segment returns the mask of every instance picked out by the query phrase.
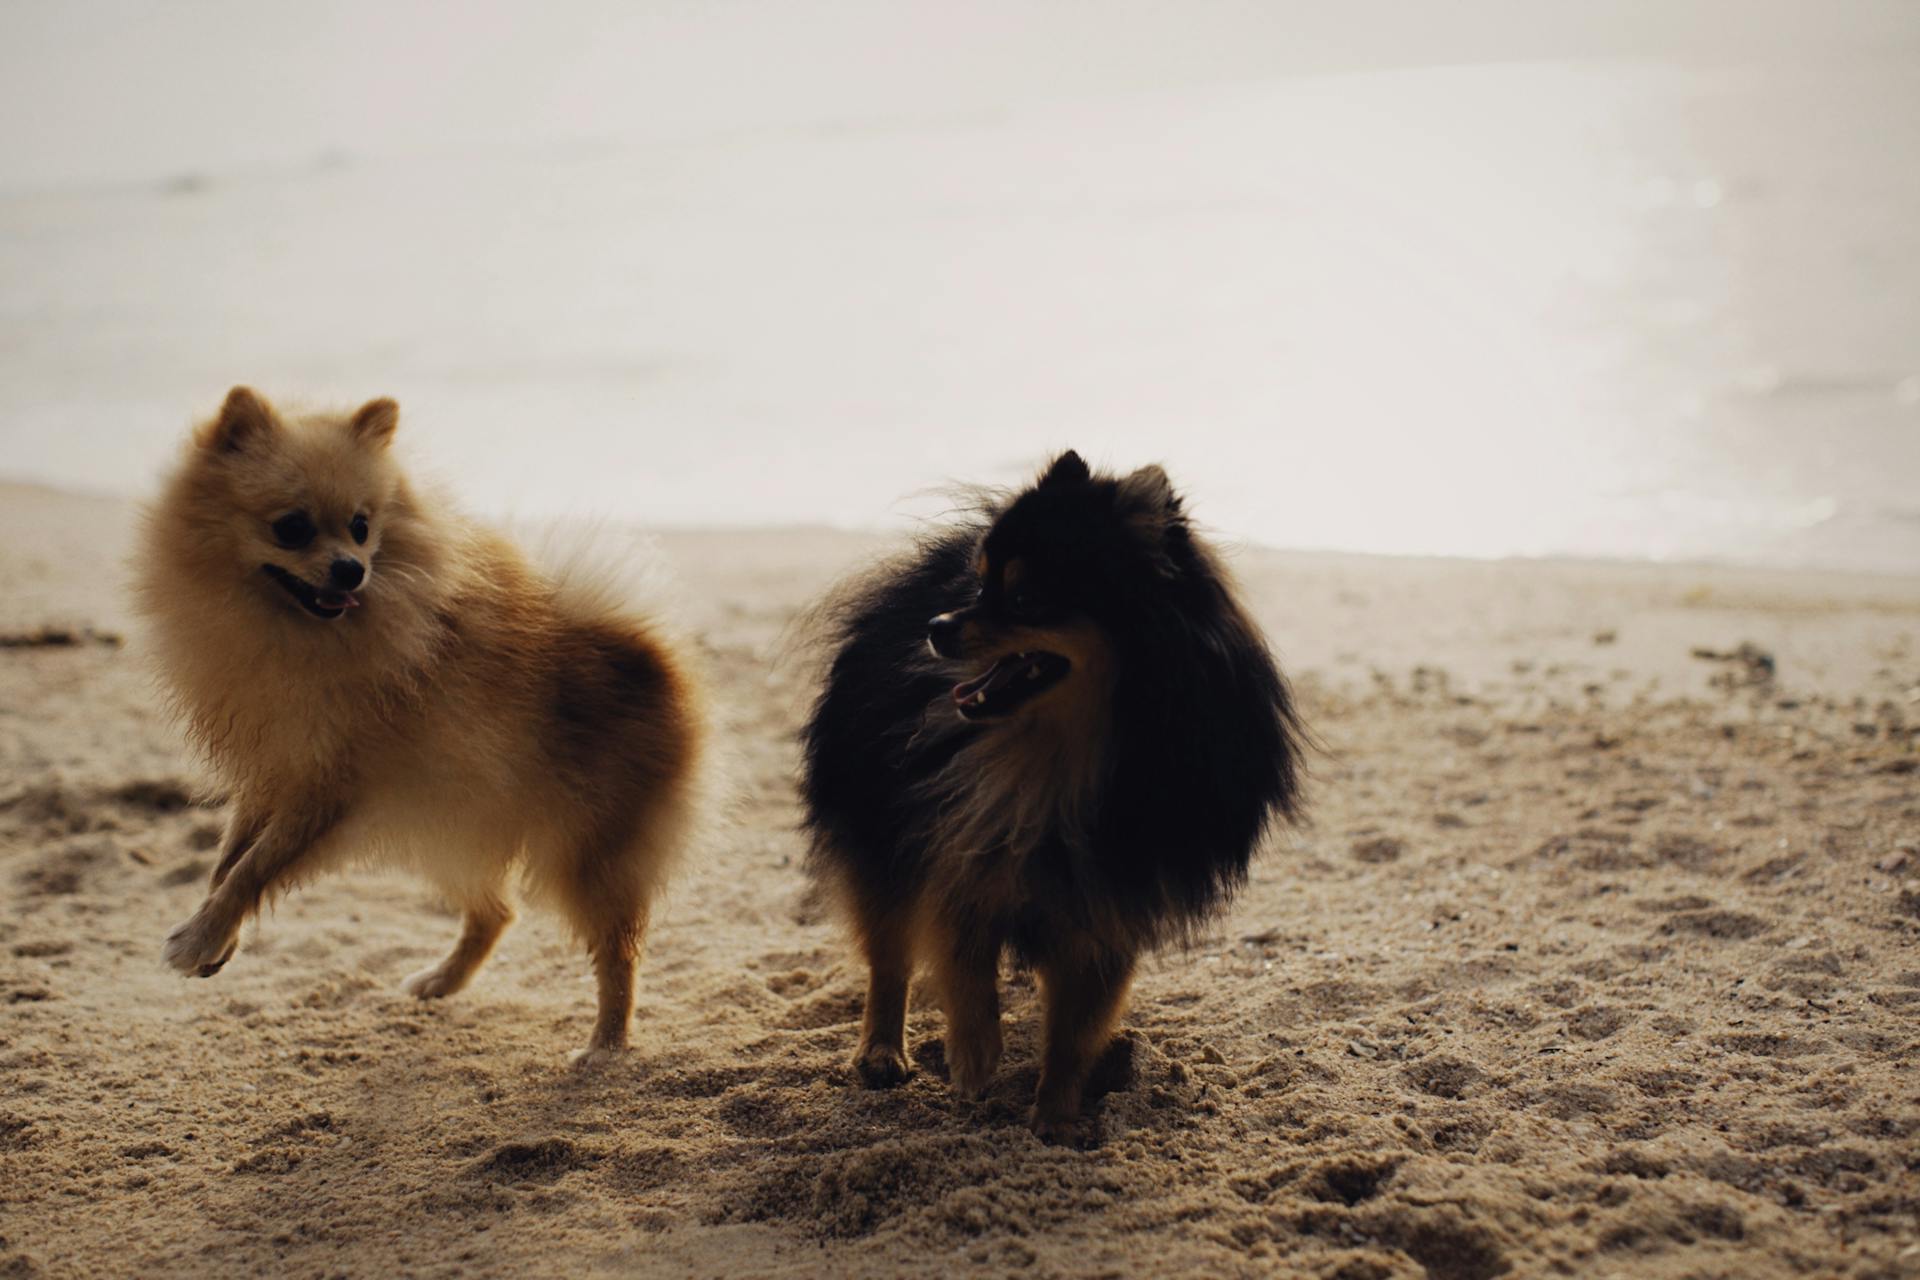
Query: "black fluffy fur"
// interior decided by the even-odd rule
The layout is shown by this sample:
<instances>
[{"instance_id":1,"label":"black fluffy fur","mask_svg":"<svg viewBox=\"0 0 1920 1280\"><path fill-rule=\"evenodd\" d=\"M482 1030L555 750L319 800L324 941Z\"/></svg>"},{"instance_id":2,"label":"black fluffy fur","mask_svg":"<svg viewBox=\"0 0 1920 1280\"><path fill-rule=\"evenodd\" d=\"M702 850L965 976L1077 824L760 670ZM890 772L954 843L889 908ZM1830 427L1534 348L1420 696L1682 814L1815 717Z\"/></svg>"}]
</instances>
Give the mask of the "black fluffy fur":
<instances>
[{"instance_id":1,"label":"black fluffy fur","mask_svg":"<svg viewBox=\"0 0 1920 1280\"><path fill-rule=\"evenodd\" d=\"M928 656L928 620L953 610L1002 608L991 573L984 586L977 565L1019 560L1043 584L1049 617L1092 622L1117 656L1105 772L1080 849L1066 832L1049 832L1023 861L1020 900L995 919L964 922L1012 947L1018 959L1034 964L1097 918L1120 921L1131 950L1187 937L1244 882L1250 859L1272 823L1299 815L1303 735L1286 682L1214 556L1189 525L1180 501L1156 467L1125 477L1090 473L1075 453L1060 457L1037 484L927 536L915 553L880 568L845 590L826 613L834 657L804 734L803 793L816 870L847 891L862 916L898 913L918 899L932 860L929 782L978 734L1020 734L1019 720L927 730L929 717L956 717L946 695L955 677Z\"/></svg>"}]
</instances>

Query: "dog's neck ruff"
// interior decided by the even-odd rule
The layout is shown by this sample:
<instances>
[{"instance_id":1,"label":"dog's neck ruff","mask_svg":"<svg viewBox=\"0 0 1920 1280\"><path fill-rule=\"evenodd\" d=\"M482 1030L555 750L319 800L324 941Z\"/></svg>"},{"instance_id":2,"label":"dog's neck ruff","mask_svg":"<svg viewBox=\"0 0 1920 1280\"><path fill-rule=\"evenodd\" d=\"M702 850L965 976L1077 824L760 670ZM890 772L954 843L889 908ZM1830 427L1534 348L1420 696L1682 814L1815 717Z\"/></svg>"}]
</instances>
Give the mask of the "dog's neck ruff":
<instances>
[{"instance_id":1,"label":"dog's neck ruff","mask_svg":"<svg viewBox=\"0 0 1920 1280\"><path fill-rule=\"evenodd\" d=\"M934 813L925 839L941 856L967 858L1000 853L1021 860L1046 841L1057 841L1077 856L1088 852L1106 776L1106 724L1076 718L1065 722L1036 714L978 730L957 750L951 760L924 785ZM946 732L967 732L970 726L956 715L947 697L939 698L928 710L929 719L947 724Z\"/></svg>"}]
</instances>

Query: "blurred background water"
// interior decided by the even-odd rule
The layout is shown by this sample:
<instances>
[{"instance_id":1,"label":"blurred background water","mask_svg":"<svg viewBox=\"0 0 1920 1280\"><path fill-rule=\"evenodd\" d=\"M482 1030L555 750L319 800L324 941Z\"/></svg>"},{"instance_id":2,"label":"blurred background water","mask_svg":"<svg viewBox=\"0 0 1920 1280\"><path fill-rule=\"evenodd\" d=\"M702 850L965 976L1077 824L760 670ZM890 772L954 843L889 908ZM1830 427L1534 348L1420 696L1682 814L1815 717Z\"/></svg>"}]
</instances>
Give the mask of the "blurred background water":
<instances>
[{"instance_id":1,"label":"blurred background water","mask_svg":"<svg viewBox=\"0 0 1920 1280\"><path fill-rule=\"evenodd\" d=\"M1920 572L1920 4L1736 1L1657 4L1271 5L510 4L266 6L16 1L0 22L0 473L100 491L145 492L186 426L241 380L275 395L342 403L395 394L410 442L480 510L520 516L602 516L664 525L883 524L938 507L924 492L950 479L1015 481L1064 444L1119 467L1163 460L1215 528L1274 545L1422 554L1610 556Z\"/></svg>"}]
</instances>

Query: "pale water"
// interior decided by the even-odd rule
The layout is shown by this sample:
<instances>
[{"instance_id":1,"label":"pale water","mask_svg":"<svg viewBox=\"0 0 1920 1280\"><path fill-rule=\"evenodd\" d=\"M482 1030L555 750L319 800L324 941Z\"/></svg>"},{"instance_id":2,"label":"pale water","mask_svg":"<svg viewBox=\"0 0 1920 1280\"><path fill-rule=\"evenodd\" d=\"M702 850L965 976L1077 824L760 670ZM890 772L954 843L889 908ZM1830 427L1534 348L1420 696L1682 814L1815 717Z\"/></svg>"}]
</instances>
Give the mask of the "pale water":
<instances>
[{"instance_id":1,"label":"pale water","mask_svg":"<svg viewBox=\"0 0 1920 1280\"><path fill-rule=\"evenodd\" d=\"M187 425L235 382L331 401L397 395L414 448L482 510L524 516L589 515L673 525L882 524L939 507L924 491L952 479L1014 482L1060 445L1117 466L1164 461L1213 527L1268 544L1405 553L1642 556L1920 572L1920 63L1911 44L1738 65L1598 58L1296 76L1156 89L1105 89L981 111L589 141L453 146L382 158L334 156L204 177L17 185L0 194L0 472L96 490L143 492Z\"/></svg>"}]
</instances>

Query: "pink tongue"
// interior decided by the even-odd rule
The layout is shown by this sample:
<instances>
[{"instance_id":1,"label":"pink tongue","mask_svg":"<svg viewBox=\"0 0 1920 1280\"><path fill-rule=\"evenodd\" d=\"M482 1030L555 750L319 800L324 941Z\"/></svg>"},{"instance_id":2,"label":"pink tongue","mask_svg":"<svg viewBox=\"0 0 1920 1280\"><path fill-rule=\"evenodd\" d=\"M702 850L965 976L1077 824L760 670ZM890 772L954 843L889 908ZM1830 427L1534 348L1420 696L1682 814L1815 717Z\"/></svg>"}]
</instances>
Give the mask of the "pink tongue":
<instances>
[{"instance_id":1,"label":"pink tongue","mask_svg":"<svg viewBox=\"0 0 1920 1280\"><path fill-rule=\"evenodd\" d=\"M1002 659L981 676L957 686L950 692L954 702L963 702L981 690L991 691L1005 685L1015 669L1025 665L1020 656L1016 655Z\"/></svg>"},{"instance_id":2,"label":"pink tongue","mask_svg":"<svg viewBox=\"0 0 1920 1280\"><path fill-rule=\"evenodd\" d=\"M352 593L332 591L316 592L316 599L323 607L343 609L358 607L360 602Z\"/></svg>"}]
</instances>

